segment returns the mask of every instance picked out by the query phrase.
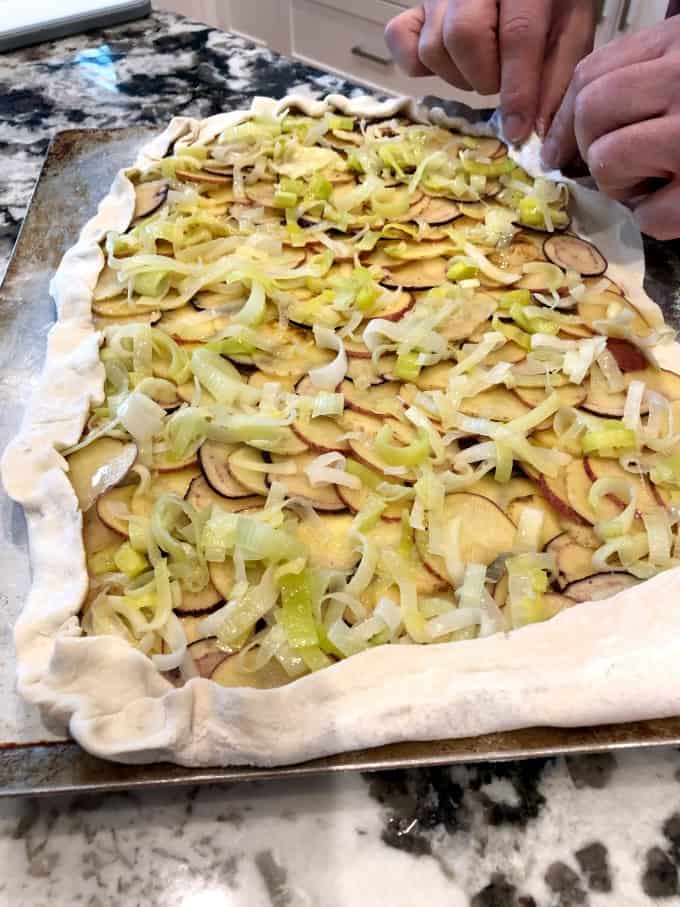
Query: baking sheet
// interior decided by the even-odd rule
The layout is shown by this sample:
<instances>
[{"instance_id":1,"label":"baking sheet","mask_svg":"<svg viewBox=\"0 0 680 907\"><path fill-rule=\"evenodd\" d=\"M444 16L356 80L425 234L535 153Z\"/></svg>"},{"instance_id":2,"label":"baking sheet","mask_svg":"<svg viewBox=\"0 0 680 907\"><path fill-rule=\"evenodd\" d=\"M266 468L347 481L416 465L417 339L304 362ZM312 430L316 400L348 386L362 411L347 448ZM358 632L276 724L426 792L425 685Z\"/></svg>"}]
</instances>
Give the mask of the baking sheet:
<instances>
[{"instance_id":1,"label":"baking sheet","mask_svg":"<svg viewBox=\"0 0 680 907\"><path fill-rule=\"evenodd\" d=\"M276 769L192 770L169 765L125 766L100 761L43 730L37 711L25 705L14 691L14 656L10 631L29 587L29 567L23 511L3 494L0 500L0 573L4 581L0 596L0 795L49 793L57 790L92 789L241 780L340 770L373 770L417 765L530 757L569 752L582 752L647 745L680 744L680 719L579 730L533 729L462 740L393 745ZM0 452L15 431L42 364L46 334L56 315L48 293L48 283L63 253L75 242L81 226L93 213L118 169L129 164L154 130L137 127L123 130L71 130L59 134L52 143L0 294ZM663 308L668 322L680 326L680 245L647 243L648 271L647 291Z\"/></svg>"}]
</instances>

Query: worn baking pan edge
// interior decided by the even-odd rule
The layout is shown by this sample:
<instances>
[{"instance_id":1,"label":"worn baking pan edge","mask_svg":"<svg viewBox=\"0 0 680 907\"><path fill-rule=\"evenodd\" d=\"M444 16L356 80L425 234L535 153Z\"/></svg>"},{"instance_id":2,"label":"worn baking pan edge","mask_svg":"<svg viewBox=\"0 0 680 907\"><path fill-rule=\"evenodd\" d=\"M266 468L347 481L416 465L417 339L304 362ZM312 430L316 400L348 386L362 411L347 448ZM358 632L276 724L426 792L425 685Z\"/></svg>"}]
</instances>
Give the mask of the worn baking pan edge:
<instances>
[{"instance_id":1,"label":"worn baking pan edge","mask_svg":"<svg viewBox=\"0 0 680 907\"><path fill-rule=\"evenodd\" d=\"M18 743L0 740L0 797L138 789L171 786L277 779L349 771L371 771L487 761L503 761L680 744L680 718L578 729L537 728L467 739L394 744L278 768L211 768L196 770L168 764L126 766L95 759L71 742ZM57 135L52 142L0 293L0 320L4 324L16 320L11 308L17 301L34 300L38 315L45 323L53 317L47 297L48 280L64 250L74 243L80 225L93 213L104 186L109 185L118 167L134 159L136 149L149 136L149 129L141 127L122 130L71 130ZM676 247L649 247L653 277L649 291L677 325L677 277L680 272L680 256ZM49 215L57 199L62 199L58 243L53 235ZM36 262L45 263L41 273L36 275Z\"/></svg>"},{"instance_id":2,"label":"worn baking pan edge","mask_svg":"<svg viewBox=\"0 0 680 907\"><path fill-rule=\"evenodd\" d=\"M579 729L534 728L503 734L455 740L403 743L344 754L294 765L268 768L251 767L190 769L165 763L128 766L99 760L82 751L74 742L0 746L0 799L8 797L103 792L196 785L287 779L342 772L368 772L482 762L493 762L627 750L643 747L680 746L680 718Z\"/></svg>"}]
</instances>

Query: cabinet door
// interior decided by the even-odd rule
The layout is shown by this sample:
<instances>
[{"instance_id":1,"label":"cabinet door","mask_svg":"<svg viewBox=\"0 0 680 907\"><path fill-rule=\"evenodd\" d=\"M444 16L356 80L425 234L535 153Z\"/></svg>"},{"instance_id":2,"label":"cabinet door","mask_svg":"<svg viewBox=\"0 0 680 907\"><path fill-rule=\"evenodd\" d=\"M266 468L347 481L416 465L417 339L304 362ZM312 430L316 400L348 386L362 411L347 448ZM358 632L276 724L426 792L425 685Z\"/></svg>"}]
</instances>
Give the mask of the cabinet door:
<instances>
[{"instance_id":1,"label":"cabinet door","mask_svg":"<svg viewBox=\"0 0 680 907\"><path fill-rule=\"evenodd\" d=\"M229 22L221 25L237 33L269 46L279 53L291 53L290 32L290 0L227 0L216 0L221 5L228 5L229 15Z\"/></svg>"}]
</instances>

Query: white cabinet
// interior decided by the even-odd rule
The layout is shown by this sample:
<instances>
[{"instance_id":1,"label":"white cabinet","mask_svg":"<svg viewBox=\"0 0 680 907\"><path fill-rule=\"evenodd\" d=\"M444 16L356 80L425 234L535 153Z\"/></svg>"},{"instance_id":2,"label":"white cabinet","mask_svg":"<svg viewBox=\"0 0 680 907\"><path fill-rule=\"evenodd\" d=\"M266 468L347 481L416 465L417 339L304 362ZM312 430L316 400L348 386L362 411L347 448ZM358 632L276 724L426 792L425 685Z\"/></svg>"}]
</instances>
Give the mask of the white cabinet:
<instances>
[{"instance_id":1,"label":"white cabinet","mask_svg":"<svg viewBox=\"0 0 680 907\"><path fill-rule=\"evenodd\" d=\"M395 15L412 5L408 0L154 0L154 5L175 10L224 29L229 29L305 62L332 71L375 89L394 94L433 95L463 100L474 106L494 106L497 100L459 92L438 78L411 79L400 72L391 59L383 37L384 25ZM602 44L623 33L653 24L664 19L668 0L601 0L597 44Z\"/></svg>"}]
</instances>

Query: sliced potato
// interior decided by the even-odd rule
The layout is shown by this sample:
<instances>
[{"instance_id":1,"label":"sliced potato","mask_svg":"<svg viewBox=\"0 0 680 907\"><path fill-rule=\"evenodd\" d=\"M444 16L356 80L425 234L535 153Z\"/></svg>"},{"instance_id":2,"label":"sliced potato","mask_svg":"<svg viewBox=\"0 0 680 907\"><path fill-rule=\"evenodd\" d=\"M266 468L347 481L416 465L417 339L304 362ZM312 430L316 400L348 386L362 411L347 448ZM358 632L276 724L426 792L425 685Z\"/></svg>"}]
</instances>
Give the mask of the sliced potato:
<instances>
[{"instance_id":1,"label":"sliced potato","mask_svg":"<svg viewBox=\"0 0 680 907\"><path fill-rule=\"evenodd\" d=\"M154 452L153 459L153 467L159 472L168 472L182 470L195 465L198 463L198 452L187 454L182 460L176 460L172 458L168 452L160 453Z\"/></svg>"},{"instance_id":2,"label":"sliced potato","mask_svg":"<svg viewBox=\"0 0 680 907\"><path fill-rule=\"evenodd\" d=\"M488 498L507 513L512 502L522 499L527 499L536 493L536 485L532 480L520 477L513 477L506 483L496 482L492 473L483 477L467 490L471 494L479 495Z\"/></svg>"},{"instance_id":3,"label":"sliced potato","mask_svg":"<svg viewBox=\"0 0 680 907\"><path fill-rule=\"evenodd\" d=\"M129 485L112 488L99 497L96 502L97 514L102 522L120 535L128 536L128 522L131 511L132 498L135 491L135 486Z\"/></svg>"},{"instance_id":4,"label":"sliced potato","mask_svg":"<svg viewBox=\"0 0 680 907\"><path fill-rule=\"evenodd\" d=\"M289 676L275 659L271 659L265 666L257 671L247 671L239 670L238 663L232 655L221 661L210 676L213 681L225 687L247 687L259 689L270 689L286 685L294 679Z\"/></svg>"},{"instance_id":5,"label":"sliced potato","mask_svg":"<svg viewBox=\"0 0 680 907\"><path fill-rule=\"evenodd\" d=\"M352 536L353 515L344 513L326 513L318 515L318 519L302 518L296 529L296 534L309 550L309 565L325 569L348 572L352 570L361 558L361 550Z\"/></svg>"},{"instance_id":6,"label":"sliced potato","mask_svg":"<svg viewBox=\"0 0 680 907\"><path fill-rule=\"evenodd\" d=\"M391 269L381 281L387 287L399 287L407 289L415 289L430 288L438 286L445 282L448 269L448 261L443 258L435 258L420 262L412 262Z\"/></svg>"},{"instance_id":7,"label":"sliced potato","mask_svg":"<svg viewBox=\"0 0 680 907\"><path fill-rule=\"evenodd\" d=\"M181 590L181 604L175 609L178 614L187 615L207 615L223 605L224 599L211 582L208 582L206 586L198 592L190 592L184 589Z\"/></svg>"},{"instance_id":8,"label":"sliced potato","mask_svg":"<svg viewBox=\"0 0 680 907\"><path fill-rule=\"evenodd\" d=\"M391 321L398 321L408 313L413 307L415 303L414 297L410 294L406 292L401 292L392 300L380 306L375 310L370 312L368 318L380 318Z\"/></svg>"},{"instance_id":9,"label":"sliced potato","mask_svg":"<svg viewBox=\"0 0 680 907\"><path fill-rule=\"evenodd\" d=\"M539 544L541 550L563 531L559 512L543 497L536 495L513 501L507 511L508 517L518 526L523 511L527 508L541 511L543 515L543 522L541 530Z\"/></svg>"},{"instance_id":10,"label":"sliced potato","mask_svg":"<svg viewBox=\"0 0 680 907\"><path fill-rule=\"evenodd\" d=\"M600 601L611 597L627 589L639 584L640 580L627 573L612 572L595 574L569 584L563 590L565 595L577 602Z\"/></svg>"},{"instance_id":11,"label":"sliced potato","mask_svg":"<svg viewBox=\"0 0 680 907\"><path fill-rule=\"evenodd\" d=\"M541 492L551 505L567 519L576 524L587 524L591 521L579 512L572 504L568 491L567 481L562 473L556 477L550 477L542 475L538 477ZM581 464L580 459L572 462ZM577 480L575 475L572 481Z\"/></svg>"},{"instance_id":12,"label":"sliced potato","mask_svg":"<svg viewBox=\"0 0 680 907\"><path fill-rule=\"evenodd\" d=\"M476 329L487 323L498 307L498 303L492 296L479 292L470 301L465 303L460 312L450 318L440 326L439 331L446 339L452 342L467 340Z\"/></svg>"},{"instance_id":13,"label":"sliced potato","mask_svg":"<svg viewBox=\"0 0 680 907\"><path fill-rule=\"evenodd\" d=\"M438 590L445 589L450 585L447 577L432 571L421 558L419 549L415 545L407 555L402 554L402 563L408 564L411 578L414 582L419 595L434 595ZM380 551L394 551L399 550L402 530L399 523L380 521L366 533L376 545Z\"/></svg>"},{"instance_id":14,"label":"sliced potato","mask_svg":"<svg viewBox=\"0 0 680 907\"><path fill-rule=\"evenodd\" d=\"M623 373L644 370L647 368L648 364L647 360L642 351L628 340L610 337L607 342L607 348L616 360L620 369Z\"/></svg>"},{"instance_id":15,"label":"sliced potato","mask_svg":"<svg viewBox=\"0 0 680 907\"><path fill-rule=\"evenodd\" d=\"M108 437L101 437L85 447L71 454L67 459L70 480L78 499L79 507L82 512L88 511L96 501L98 497L117 484L125 477L137 458L137 448L135 444Z\"/></svg>"},{"instance_id":16,"label":"sliced potato","mask_svg":"<svg viewBox=\"0 0 680 907\"><path fill-rule=\"evenodd\" d=\"M270 479L281 483L285 488L288 496L302 498L312 504L319 511L340 511L345 509L345 504L339 496L334 485L325 485L312 486L306 475L305 470L316 457L317 453L304 453L291 458L283 458L278 455L271 455L274 463L285 460L294 462L297 468L296 474L292 475L271 474Z\"/></svg>"},{"instance_id":17,"label":"sliced potato","mask_svg":"<svg viewBox=\"0 0 680 907\"><path fill-rule=\"evenodd\" d=\"M267 474L262 468L266 465L264 457L260 451L245 445L241 445L228 455L228 468L231 474L237 482L250 493L266 496L268 492L268 485L266 479Z\"/></svg>"},{"instance_id":18,"label":"sliced potato","mask_svg":"<svg viewBox=\"0 0 680 907\"><path fill-rule=\"evenodd\" d=\"M565 233L549 237L545 242L543 247L546 258L554 264L565 270L573 270L584 276L596 277L604 274L607 268L607 261L595 246L576 236Z\"/></svg>"},{"instance_id":19,"label":"sliced potato","mask_svg":"<svg viewBox=\"0 0 680 907\"><path fill-rule=\"evenodd\" d=\"M226 174L222 175L215 172L215 168L209 170L199 170L191 171L180 169L175 169L175 174L176 178L183 182L216 185L232 185L232 180L231 176Z\"/></svg>"},{"instance_id":20,"label":"sliced potato","mask_svg":"<svg viewBox=\"0 0 680 907\"><path fill-rule=\"evenodd\" d=\"M87 512L83 513L83 519L82 534L85 551L88 556L114 544L119 544L122 542L121 535L103 522L99 516L96 507L92 507Z\"/></svg>"},{"instance_id":21,"label":"sliced potato","mask_svg":"<svg viewBox=\"0 0 680 907\"><path fill-rule=\"evenodd\" d=\"M444 514L447 526L455 519L461 519L461 531L459 535L460 552L463 564L475 563L489 565L500 555L512 551L515 539L516 527L510 519L493 501L481 496L465 492L446 496ZM448 581L448 575L444 559L437 555L430 554L428 550L428 533L424 531L416 531L416 544L426 566L438 576Z\"/></svg>"},{"instance_id":22,"label":"sliced potato","mask_svg":"<svg viewBox=\"0 0 680 907\"><path fill-rule=\"evenodd\" d=\"M577 305L577 313L584 323L596 333L595 322L607 320L609 307L613 305L615 313L625 309L633 316L629 326L634 333L642 337L648 336L651 331L650 327L634 306L613 290L609 289L598 293L592 291L587 293Z\"/></svg>"},{"instance_id":23,"label":"sliced potato","mask_svg":"<svg viewBox=\"0 0 680 907\"><path fill-rule=\"evenodd\" d=\"M266 488L263 492L245 486L235 478L230 468L229 458L236 448L234 445L224 444L213 441L205 441L199 450L199 461L202 472L210 487L219 495L229 498L242 498L257 493L267 494Z\"/></svg>"},{"instance_id":24,"label":"sliced potato","mask_svg":"<svg viewBox=\"0 0 680 907\"><path fill-rule=\"evenodd\" d=\"M332 452L336 451L343 453L350 450L348 441L343 438L347 431L340 422L328 417L300 417L291 425L294 432L306 445L310 450L320 453Z\"/></svg>"},{"instance_id":25,"label":"sliced potato","mask_svg":"<svg viewBox=\"0 0 680 907\"><path fill-rule=\"evenodd\" d=\"M379 417L391 415L398 416L402 413L403 409L399 396L402 386L399 382L385 382L370 387L363 390L359 388L351 381L345 379L340 386L339 391L344 394L345 406L360 413Z\"/></svg>"},{"instance_id":26,"label":"sliced potato","mask_svg":"<svg viewBox=\"0 0 680 907\"><path fill-rule=\"evenodd\" d=\"M185 495L185 499L200 512L212 506L216 506L227 512L237 513L263 508L265 498L255 495L238 498L226 498L214 491L203 476L199 476L192 481Z\"/></svg>"},{"instance_id":27,"label":"sliced potato","mask_svg":"<svg viewBox=\"0 0 680 907\"><path fill-rule=\"evenodd\" d=\"M641 514L656 510L660 506L665 506L665 502L660 494L660 489L645 480L644 477L638 476L624 470L618 461L606 458L586 457L583 461L583 469L592 482L600 478L609 477L621 478L635 487L637 498L637 513ZM625 506L625 502L618 500L614 495L612 498L621 510Z\"/></svg>"},{"instance_id":28,"label":"sliced potato","mask_svg":"<svg viewBox=\"0 0 680 907\"><path fill-rule=\"evenodd\" d=\"M197 311L190 304L172 311L166 311L157 326L178 342L197 342L202 343L211 339L221 331L233 324L233 315L214 315L208 310Z\"/></svg>"},{"instance_id":29,"label":"sliced potato","mask_svg":"<svg viewBox=\"0 0 680 907\"><path fill-rule=\"evenodd\" d=\"M473 397L465 398L460 402L460 411L469 416L488 419L501 422L509 422L528 413L531 409L512 391L503 387L497 386L482 392Z\"/></svg>"},{"instance_id":30,"label":"sliced potato","mask_svg":"<svg viewBox=\"0 0 680 907\"><path fill-rule=\"evenodd\" d=\"M558 571L557 583L563 591L568 585L593 574L592 556L593 550L576 543L569 533L564 533L549 543L546 550L554 556Z\"/></svg>"},{"instance_id":31,"label":"sliced potato","mask_svg":"<svg viewBox=\"0 0 680 907\"><path fill-rule=\"evenodd\" d=\"M547 391L541 388L525 387L516 387L514 391L518 398L527 406L534 408L539 405L555 392L557 393L560 401L560 405L564 407L578 407L585 401L588 394L588 389L587 382L581 385L567 384Z\"/></svg>"},{"instance_id":32,"label":"sliced potato","mask_svg":"<svg viewBox=\"0 0 680 907\"><path fill-rule=\"evenodd\" d=\"M133 215L133 220L148 216L153 213L165 203L169 189L169 184L166 180L160 179L137 184L135 187L135 205Z\"/></svg>"},{"instance_id":33,"label":"sliced potato","mask_svg":"<svg viewBox=\"0 0 680 907\"><path fill-rule=\"evenodd\" d=\"M448 199L436 197L430 197L426 205L417 214L416 219L428 224L433 225L448 223L458 218L461 214L460 208L458 204Z\"/></svg>"}]
</instances>

